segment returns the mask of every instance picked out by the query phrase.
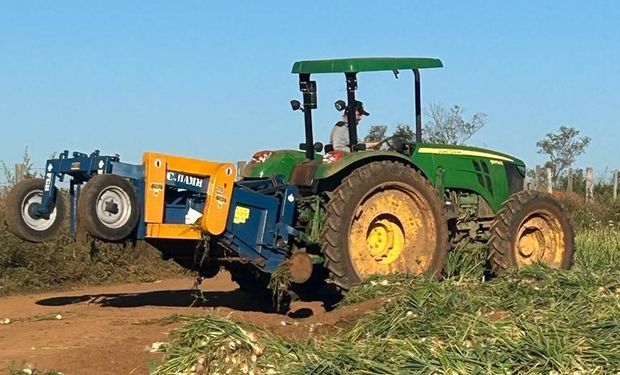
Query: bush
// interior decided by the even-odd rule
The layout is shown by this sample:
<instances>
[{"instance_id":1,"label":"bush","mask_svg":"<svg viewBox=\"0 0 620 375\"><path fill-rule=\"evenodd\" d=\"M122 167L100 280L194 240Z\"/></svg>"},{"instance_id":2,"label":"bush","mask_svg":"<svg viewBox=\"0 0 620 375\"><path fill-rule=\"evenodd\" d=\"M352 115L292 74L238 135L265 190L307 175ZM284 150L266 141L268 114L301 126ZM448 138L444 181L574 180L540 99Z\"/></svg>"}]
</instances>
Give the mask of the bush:
<instances>
[{"instance_id":1,"label":"bush","mask_svg":"<svg viewBox=\"0 0 620 375\"><path fill-rule=\"evenodd\" d=\"M594 201L586 203L583 198L574 194L570 195L566 194L561 195L560 199L569 213L576 229L592 229L604 227L614 227L620 225L620 199L614 200L611 193L607 192L607 194L595 195Z\"/></svg>"},{"instance_id":2,"label":"bush","mask_svg":"<svg viewBox=\"0 0 620 375\"><path fill-rule=\"evenodd\" d=\"M118 282L150 281L167 276L178 275L183 271L173 263L162 261L158 251L142 242L118 244L105 243L94 241L81 243L74 241L65 225L60 235L52 242L36 244L23 241L8 231L4 218L4 198L0 198L0 295L14 292L33 291L53 289L79 284L94 284Z\"/></svg>"}]
</instances>

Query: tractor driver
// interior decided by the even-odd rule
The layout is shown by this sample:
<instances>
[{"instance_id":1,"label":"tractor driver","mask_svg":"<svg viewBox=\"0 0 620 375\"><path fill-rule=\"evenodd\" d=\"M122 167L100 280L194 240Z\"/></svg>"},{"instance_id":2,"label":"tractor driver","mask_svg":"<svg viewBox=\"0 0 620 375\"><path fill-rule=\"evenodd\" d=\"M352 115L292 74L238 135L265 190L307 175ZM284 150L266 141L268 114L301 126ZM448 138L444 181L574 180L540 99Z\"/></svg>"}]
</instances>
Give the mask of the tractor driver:
<instances>
[{"instance_id":1,"label":"tractor driver","mask_svg":"<svg viewBox=\"0 0 620 375\"><path fill-rule=\"evenodd\" d=\"M342 117L342 120L337 122L333 128L330 137L330 142L332 145L334 150L338 150L346 152L350 152L350 146L348 122L348 108L346 108ZM356 114L356 127L362 119L362 116L369 116L370 114L364 110L363 103L360 101L356 101ZM368 142L366 144L367 148L374 148L379 143L375 142Z\"/></svg>"}]
</instances>

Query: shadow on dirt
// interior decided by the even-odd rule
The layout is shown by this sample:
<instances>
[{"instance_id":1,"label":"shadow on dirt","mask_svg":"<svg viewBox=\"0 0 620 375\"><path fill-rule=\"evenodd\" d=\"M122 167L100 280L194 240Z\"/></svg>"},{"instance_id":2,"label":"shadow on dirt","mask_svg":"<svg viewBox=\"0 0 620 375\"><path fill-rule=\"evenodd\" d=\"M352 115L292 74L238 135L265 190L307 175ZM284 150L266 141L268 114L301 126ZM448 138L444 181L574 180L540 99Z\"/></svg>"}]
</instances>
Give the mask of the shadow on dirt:
<instances>
[{"instance_id":1,"label":"shadow on dirt","mask_svg":"<svg viewBox=\"0 0 620 375\"><path fill-rule=\"evenodd\" d=\"M231 291L205 291L201 292L196 290L165 290L136 293L125 293L97 294L70 296L55 297L39 300L35 304L46 306L63 306L77 304L96 304L104 307L127 308L150 306L163 307L194 307L198 308L211 307L227 307L239 311L249 311L271 313L275 312L271 301L255 297L238 289ZM327 311L332 310L339 299L331 294L318 296L315 301L322 302ZM294 311L289 311L288 315L292 318L305 318L313 315L312 310L307 308L301 308Z\"/></svg>"}]
</instances>

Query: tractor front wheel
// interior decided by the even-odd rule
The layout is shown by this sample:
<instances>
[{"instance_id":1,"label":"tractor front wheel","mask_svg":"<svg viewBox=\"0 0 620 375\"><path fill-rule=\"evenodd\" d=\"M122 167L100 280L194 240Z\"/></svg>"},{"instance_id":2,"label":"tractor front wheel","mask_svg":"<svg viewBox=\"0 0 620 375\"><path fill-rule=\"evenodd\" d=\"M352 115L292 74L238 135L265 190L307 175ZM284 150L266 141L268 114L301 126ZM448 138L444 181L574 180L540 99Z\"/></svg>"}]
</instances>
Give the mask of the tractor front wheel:
<instances>
[{"instance_id":1,"label":"tractor front wheel","mask_svg":"<svg viewBox=\"0 0 620 375\"><path fill-rule=\"evenodd\" d=\"M417 171L400 163L384 161L370 163L356 169L342 180L341 184L331 193L322 230L322 244L330 279L341 288L347 290L353 285L372 275L400 273L440 275L447 256L448 242L448 228L442 202L430 183Z\"/></svg>"},{"instance_id":2,"label":"tractor front wheel","mask_svg":"<svg viewBox=\"0 0 620 375\"><path fill-rule=\"evenodd\" d=\"M567 214L556 198L549 194L533 191L522 191L513 195L506 201L498 212L491 227L491 235L489 240L491 273L497 275L535 263L541 263L552 268L560 268L567 269L572 266L574 255L574 234L572 226Z\"/></svg>"}]
</instances>

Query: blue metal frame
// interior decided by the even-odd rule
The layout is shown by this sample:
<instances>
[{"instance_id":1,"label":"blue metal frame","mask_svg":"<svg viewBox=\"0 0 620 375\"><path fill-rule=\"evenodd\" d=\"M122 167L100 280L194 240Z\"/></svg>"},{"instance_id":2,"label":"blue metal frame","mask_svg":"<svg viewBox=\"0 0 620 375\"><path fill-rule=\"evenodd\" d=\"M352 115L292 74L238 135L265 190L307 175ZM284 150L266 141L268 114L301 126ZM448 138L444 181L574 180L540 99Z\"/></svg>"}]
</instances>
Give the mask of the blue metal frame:
<instances>
[{"instance_id":1,"label":"blue metal frame","mask_svg":"<svg viewBox=\"0 0 620 375\"><path fill-rule=\"evenodd\" d=\"M296 186L283 184L281 178L263 180L247 181L237 181L231 199L231 212L227 221L227 228L221 239L222 243L239 255L265 272L273 272L288 257L290 250L289 241L291 236L297 236L297 230L292 227L294 219L296 200L299 191ZM235 222L235 216L234 211L238 206L249 210L249 216L244 222Z\"/></svg>"},{"instance_id":2,"label":"blue metal frame","mask_svg":"<svg viewBox=\"0 0 620 375\"><path fill-rule=\"evenodd\" d=\"M283 184L284 178L280 176L270 179L240 181L236 182L231 197L231 211L227 220L226 231L219 238L223 245L265 272L273 272L289 256L291 248L289 244L292 237L298 237L298 231L293 228L298 190L296 186ZM105 174L114 174L131 180L137 190L142 219L144 215L145 174L143 165L122 163L119 156L101 155L98 149L89 155L74 151L71 158L66 149L58 158L46 160L45 187L41 205L35 209L33 214L43 218L50 214L55 204L57 190L55 186L57 181L62 182L67 175L71 177L70 186L70 228L75 235L77 217L77 206L81 185L96 175ZM202 212L206 201L209 178L193 176L175 172L166 176L166 189L164 219L164 223L184 223L186 214L190 208ZM244 222L235 222L234 213L237 206L249 209L249 216ZM141 218L135 233L136 238L144 240L146 224Z\"/></svg>"},{"instance_id":3,"label":"blue metal frame","mask_svg":"<svg viewBox=\"0 0 620 375\"><path fill-rule=\"evenodd\" d=\"M70 194L70 230L75 235L76 227L77 205L81 185L96 175L113 173L131 179L136 186L140 197L143 197L144 173L143 165L134 165L120 162L120 155L101 155L99 149L89 155L81 152L73 152L70 158L68 150L64 150L57 158L46 160L44 190L41 205L35 206L31 213L32 217L41 217L48 218L55 205L57 192L55 188L56 182L63 182L66 175L72 177L69 190ZM145 228L142 224L142 234Z\"/></svg>"}]
</instances>

